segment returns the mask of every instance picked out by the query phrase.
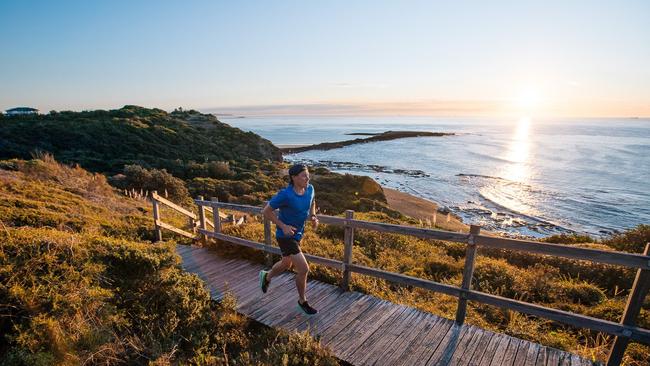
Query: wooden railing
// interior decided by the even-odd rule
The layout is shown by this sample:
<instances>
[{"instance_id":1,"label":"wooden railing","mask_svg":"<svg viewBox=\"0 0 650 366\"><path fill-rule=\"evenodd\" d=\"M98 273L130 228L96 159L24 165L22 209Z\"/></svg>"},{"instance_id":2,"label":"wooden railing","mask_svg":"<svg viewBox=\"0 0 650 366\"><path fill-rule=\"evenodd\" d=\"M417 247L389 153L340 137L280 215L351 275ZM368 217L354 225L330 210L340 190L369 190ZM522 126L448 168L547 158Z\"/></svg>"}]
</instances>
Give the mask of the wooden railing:
<instances>
[{"instance_id":1,"label":"wooden railing","mask_svg":"<svg viewBox=\"0 0 650 366\"><path fill-rule=\"evenodd\" d=\"M152 191L149 197L153 205L153 212L156 241L162 241L162 229L168 230L185 237L196 239L197 229L198 224L202 219L192 212L158 195L156 191ZM177 212L188 217L188 226L192 232L189 232L181 229L162 221L160 209L161 205L164 205ZM234 215L229 217L221 212L219 223L225 221L234 223L238 223ZM204 210L200 210L200 215L205 215L205 210L213 214L213 209L208 207ZM207 224L214 227L213 222L207 221Z\"/></svg>"},{"instance_id":2,"label":"wooden railing","mask_svg":"<svg viewBox=\"0 0 650 366\"><path fill-rule=\"evenodd\" d=\"M616 337L608 358L607 365L619 365L629 340L650 344L650 330L636 326L636 319L650 287L650 243L645 247L644 255L575 247L564 245L512 239L481 235L479 226L471 225L469 233L462 233L373 222L354 219L354 211L347 210L344 218L324 215L318 215L319 221L324 224L344 227L344 246L343 261L311 255L305 253L305 257L312 262L342 271L341 288L348 291L352 272L382 279L399 284L417 287L457 297L458 303L455 322L459 324L463 323L466 315L467 301L475 301L560 322L581 328L585 328L610 334ZM621 322L618 323L472 290L472 282L476 255L478 247L512 250L635 268L637 273ZM462 283L459 287L364 266L353 264L352 251L355 229L361 229L414 236L419 238L444 240L466 244L466 252ZM198 232L205 240L209 237L275 254L280 254L279 248L272 246L271 225L268 219L264 219L265 241L261 243L223 234L221 228L220 208L259 215L263 212L261 207L224 203L199 197L195 201L199 211L199 225ZM213 209L213 230L208 230L205 210ZM158 224L160 220L154 204L154 218Z\"/></svg>"}]
</instances>

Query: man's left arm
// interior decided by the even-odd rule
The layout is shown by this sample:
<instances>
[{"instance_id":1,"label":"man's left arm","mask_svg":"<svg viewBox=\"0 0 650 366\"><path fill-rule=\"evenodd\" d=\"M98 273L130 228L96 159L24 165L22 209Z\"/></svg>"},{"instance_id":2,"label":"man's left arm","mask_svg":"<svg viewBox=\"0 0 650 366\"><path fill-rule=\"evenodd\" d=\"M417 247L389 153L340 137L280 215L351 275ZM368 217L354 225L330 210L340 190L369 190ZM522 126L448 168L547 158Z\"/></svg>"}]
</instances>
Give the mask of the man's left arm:
<instances>
[{"instance_id":1,"label":"man's left arm","mask_svg":"<svg viewBox=\"0 0 650 366\"><path fill-rule=\"evenodd\" d=\"M317 216L316 215L316 204L315 199L313 199L309 211L309 217L312 223L313 228L316 229L318 225L319 221Z\"/></svg>"}]
</instances>

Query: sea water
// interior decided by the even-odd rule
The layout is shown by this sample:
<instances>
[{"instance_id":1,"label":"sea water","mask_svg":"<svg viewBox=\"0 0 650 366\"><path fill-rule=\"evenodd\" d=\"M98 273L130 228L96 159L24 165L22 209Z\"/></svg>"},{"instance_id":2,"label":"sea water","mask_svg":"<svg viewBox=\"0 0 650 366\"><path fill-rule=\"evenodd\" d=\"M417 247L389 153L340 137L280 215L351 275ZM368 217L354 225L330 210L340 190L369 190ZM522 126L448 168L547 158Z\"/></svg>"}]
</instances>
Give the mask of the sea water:
<instances>
[{"instance_id":1,"label":"sea water","mask_svg":"<svg viewBox=\"0 0 650 366\"><path fill-rule=\"evenodd\" d=\"M354 145L326 151L317 150L285 155L285 159L292 162L301 161L313 166L325 166L337 172L370 176L383 185L433 201L463 218L464 222L479 224L488 229L516 236L540 236L573 232L604 236L631 228L639 224L650 224L650 119L571 119L537 120L529 118L499 119L411 117L275 117L220 118L225 123L260 135L277 145L299 145L338 141L367 137L350 135L354 133L378 133L386 131L423 131L456 133L452 136L410 138Z\"/></svg>"}]
</instances>

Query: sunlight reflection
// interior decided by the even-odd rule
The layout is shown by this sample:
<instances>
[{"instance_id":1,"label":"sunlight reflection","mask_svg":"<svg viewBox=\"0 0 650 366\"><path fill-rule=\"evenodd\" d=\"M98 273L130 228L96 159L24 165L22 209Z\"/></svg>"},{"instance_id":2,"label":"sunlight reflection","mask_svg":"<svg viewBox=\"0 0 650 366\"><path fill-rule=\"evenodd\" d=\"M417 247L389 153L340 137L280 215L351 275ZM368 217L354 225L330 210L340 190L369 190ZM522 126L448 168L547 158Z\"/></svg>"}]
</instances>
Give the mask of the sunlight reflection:
<instances>
[{"instance_id":1,"label":"sunlight reflection","mask_svg":"<svg viewBox=\"0 0 650 366\"><path fill-rule=\"evenodd\" d=\"M503 178L513 181L523 183L528 181L530 173L528 161L529 155L529 129L531 121L530 118L521 118L518 122L512 143L510 145L506 157L509 162L504 171Z\"/></svg>"}]
</instances>

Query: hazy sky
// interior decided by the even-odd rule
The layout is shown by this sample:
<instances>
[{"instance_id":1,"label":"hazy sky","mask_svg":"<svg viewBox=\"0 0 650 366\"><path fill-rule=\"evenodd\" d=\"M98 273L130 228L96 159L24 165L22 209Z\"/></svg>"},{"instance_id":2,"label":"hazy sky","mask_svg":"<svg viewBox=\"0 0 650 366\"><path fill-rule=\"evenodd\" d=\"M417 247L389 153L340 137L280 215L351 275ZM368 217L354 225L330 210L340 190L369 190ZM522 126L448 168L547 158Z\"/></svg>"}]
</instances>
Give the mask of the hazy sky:
<instances>
[{"instance_id":1,"label":"hazy sky","mask_svg":"<svg viewBox=\"0 0 650 366\"><path fill-rule=\"evenodd\" d=\"M494 115L518 113L565 116L650 116L650 1L376 1L76 1L1 0L0 5L0 110L22 105L48 110L111 109L133 104L170 110L179 106L201 110L250 114L387 114Z\"/></svg>"}]
</instances>

